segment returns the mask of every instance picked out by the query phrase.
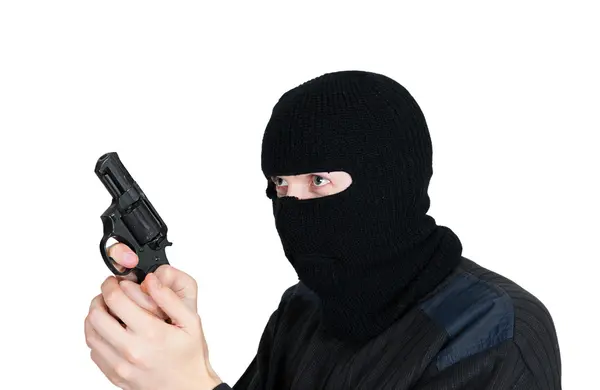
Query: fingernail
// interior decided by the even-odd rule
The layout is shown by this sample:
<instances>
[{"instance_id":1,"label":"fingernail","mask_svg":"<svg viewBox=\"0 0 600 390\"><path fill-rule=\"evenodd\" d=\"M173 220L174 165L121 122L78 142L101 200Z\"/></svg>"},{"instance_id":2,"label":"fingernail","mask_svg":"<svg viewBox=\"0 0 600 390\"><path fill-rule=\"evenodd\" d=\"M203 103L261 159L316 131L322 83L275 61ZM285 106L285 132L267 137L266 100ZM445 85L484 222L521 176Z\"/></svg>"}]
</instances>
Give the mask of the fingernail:
<instances>
[{"instance_id":1,"label":"fingernail","mask_svg":"<svg viewBox=\"0 0 600 390\"><path fill-rule=\"evenodd\" d=\"M125 252L123 256L123 260L126 265L134 266L136 261L136 256L134 253L130 252Z\"/></svg>"}]
</instances>

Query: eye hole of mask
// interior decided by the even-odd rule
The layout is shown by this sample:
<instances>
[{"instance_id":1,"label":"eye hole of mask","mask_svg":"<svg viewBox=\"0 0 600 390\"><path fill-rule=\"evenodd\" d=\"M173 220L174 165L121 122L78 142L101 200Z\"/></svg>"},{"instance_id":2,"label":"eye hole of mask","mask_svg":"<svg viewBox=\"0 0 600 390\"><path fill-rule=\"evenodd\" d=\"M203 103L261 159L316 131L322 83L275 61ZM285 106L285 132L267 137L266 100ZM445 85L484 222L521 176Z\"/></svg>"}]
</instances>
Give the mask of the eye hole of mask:
<instances>
[{"instance_id":1,"label":"eye hole of mask","mask_svg":"<svg viewBox=\"0 0 600 390\"><path fill-rule=\"evenodd\" d=\"M286 175L272 176L268 181L266 192L267 197L271 199L287 197L294 198L301 200L307 200L335 195L346 190L352 183L352 179L351 175L344 171L331 171L329 172L314 172L291 175ZM280 189L278 193L276 182L279 183Z\"/></svg>"}]
</instances>

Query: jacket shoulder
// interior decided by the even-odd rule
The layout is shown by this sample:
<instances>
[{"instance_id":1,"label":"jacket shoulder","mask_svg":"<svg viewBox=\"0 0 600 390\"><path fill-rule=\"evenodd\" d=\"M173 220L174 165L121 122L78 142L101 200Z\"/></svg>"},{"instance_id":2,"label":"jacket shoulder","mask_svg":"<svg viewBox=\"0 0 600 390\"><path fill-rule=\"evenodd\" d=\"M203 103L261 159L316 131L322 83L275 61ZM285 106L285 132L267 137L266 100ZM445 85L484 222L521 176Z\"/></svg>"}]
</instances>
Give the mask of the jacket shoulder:
<instances>
[{"instance_id":1,"label":"jacket shoulder","mask_svg":"<svg viewBox=\"0 0 600 390\"><path fill-rule=\"evenodd\" d=\"M481 266L471 260L465 259L461 265L462 269L506 294L512 303L512 310L514 314L513 335L513 341L517 346L523 360L543 388L554 388L560 382L561 374L561 363L560 350L555 325L551 314L545 304L534 295L518 284L506 277Z\"/></svg>"},{"instance_id":2,"label":"jacket shoulder","mask_svg":"<svg viewBox=\"0 0 600 390\"><path fill-rule=\"evenodd\" d=\"M543 303L532 294L506 277L487 269L468 259L463 257L458 269L431 295L421 303L421 309L447 333L448 341L436 357L436 365L440 371L458 362L476 355L508 350L515 346L520 358L536 378L552 378L557 381L560 376L560 357L556 333L551 315ZM555 388L550 385L546 388Z\"/></svg>"}]
</instances>

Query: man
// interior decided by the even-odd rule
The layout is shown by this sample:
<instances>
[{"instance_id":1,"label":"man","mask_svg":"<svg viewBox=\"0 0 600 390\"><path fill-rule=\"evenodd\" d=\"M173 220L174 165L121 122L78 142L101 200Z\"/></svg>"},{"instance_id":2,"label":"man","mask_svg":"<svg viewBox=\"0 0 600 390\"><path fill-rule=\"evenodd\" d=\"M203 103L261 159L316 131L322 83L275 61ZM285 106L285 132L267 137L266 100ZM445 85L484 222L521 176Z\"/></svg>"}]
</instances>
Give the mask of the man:
<instances>
[{"instance_id":1,"label":"man","mask_svg":"<svg viewBox=\"0 0 600 390\"><path fill-rule=\"evenodd\" d=\"M432 147L427 125L419 106L404 87L384 75L360 71L332 72L312 79L285 93L275 105L263 138L262 169L267 181L266 195L271 199L276 226L286 255L299 277L299 283L287 289L265 327L255 358L233 388L237 390L264 389L421 389L525 389L552 390L561 388L561 363L556 333L551 316L541 302L518 285L462 256L462 243L449 227L439 226L427 213L430 204L427 189L432 173ZM101 350L94 359L106 375L127 388L202 389L228 389L208 364L208 355L195 306L195 286L192 278L165 265L145 281L142 288L125 280L120 288L114 278L108 278L86 321L89 346ZM108 311L125 322L116 341L100 343L108 327L116 331L118 324ZM128 250L123 245L114 247L115 259L124 266L134 266L120 255ZM155 286L158 280L164 280L162 290ZM172 290L179 291L185 307ZM141 290L149 291L149 300Z\"/></svg>"}]
</instances>

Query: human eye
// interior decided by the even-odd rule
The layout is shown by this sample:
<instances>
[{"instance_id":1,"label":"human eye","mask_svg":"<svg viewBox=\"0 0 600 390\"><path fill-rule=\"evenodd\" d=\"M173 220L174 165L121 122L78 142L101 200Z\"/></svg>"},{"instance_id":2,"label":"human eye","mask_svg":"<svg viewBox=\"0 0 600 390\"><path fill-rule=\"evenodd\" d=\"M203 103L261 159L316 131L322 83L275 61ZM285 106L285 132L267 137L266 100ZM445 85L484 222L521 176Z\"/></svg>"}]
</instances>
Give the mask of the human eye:
<instances>
[{"instance_id":1,"label":"human eye","mask_svg":"<svg viewBox=\"0 0 600 390\"><path fill-rule=\"evenodd\" d=\"M317 187L321 187L331 182L330 181L330 180L322 176L318 175L313 175L313 182Z\"/></svg>"},{"instance_id":2,"label":"human eye","mask_svg":"<svg viewBox=\"0 0 600 390\"><path fill-rule=\"evenodd\" d=\"M287 185L287 183L283 178L275 176L274 175L271 179L276 186L279 187ZM286 184L283 184L284 183Z\"/></svg>"}]
</instances>

